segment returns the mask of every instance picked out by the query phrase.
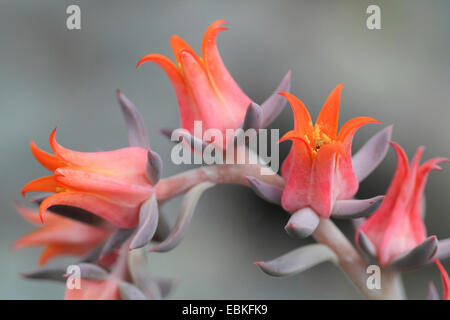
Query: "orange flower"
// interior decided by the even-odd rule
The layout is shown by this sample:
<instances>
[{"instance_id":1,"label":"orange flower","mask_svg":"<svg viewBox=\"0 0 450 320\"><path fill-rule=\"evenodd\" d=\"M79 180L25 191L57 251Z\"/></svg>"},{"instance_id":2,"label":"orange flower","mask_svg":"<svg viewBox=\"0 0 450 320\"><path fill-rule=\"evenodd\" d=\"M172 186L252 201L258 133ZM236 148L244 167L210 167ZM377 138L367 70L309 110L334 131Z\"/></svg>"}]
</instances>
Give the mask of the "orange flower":
<instances>
[{"instance_id":1,"label":"orange flower","mask_svg":"<svg viewBox=\"0 0 450 320\"><path fill-rule=\"evenodd\" d=\"M81 256L88 253L103 241L109 235L110 231L102 227L93 226L67 218L58 215L51 212L46 212L46 222L44 226L39 223L39 217L36 211L32 210L18 204L17 210L26 220L36 225L41 226L40 228L29 233L17 240L12 246L16 249L33 246L44 246L45 248L39 259L39 264L44 265L51 259L58 256L69 255Z\"/></svg>"},{"instance_id":2,"label":"orange flower","mask_svg":"<svg viewBox=\"0 0 450 320\"><path fill-rule=\"evenodd\" d=\"M359 228L356 234L357 244L362 231L367 238L366 241L370 241L380 264L384 266L396 261L396 258L401 258L408 252L416 248L427 239L425 225L423 219L423 197L428 174L433 170L441 170L438 164L449 160L442 158L433 158L420 165L423 148L419 148L410 164L405 152L397 143L391 143L396 152L397 158L397 168L382 204Z\"/></svg>"},{"instance_id":3,"label":"orange flower","mask_svg":"<svg viewBox=\"0 0 450 320\"><path fill-rule=\"evenodd\" d=\"M181 38L175 35L170 38L171 45L175 56L176 64L166 57L159 54L149 54L141 58L138 63L138 67L145 62L151 61L160 66L166 73L173 85L177 97L182 127L198 138L202 139L194 129L194 121L202 121L202 131L213 128L221 130L224 141L216 142L218 146L225 148L232 133L227 137L226 129L237 129L243 121L249 106L252 101L239 87L226 68L217 49L216 38L219 33L228 29L221 26L228 22L224 20L217 20L209 26L204 35L201 49L202 57L198 56L190 46ZM275 101L267 101L267 105L263 105L263 124L267 125L273 118L270 113L278 114L284 105L283 103L273 106ZM282 83L283 90L289 90L290 73L288 73ZM279 111L268 110L272 107Z\"/></svg>"},{"instance_id":4,"label":"orange flower","mask_svg":"<svg viewBox=\"0 0 450 320\"><path fill-rule=\"evenodd\" d=\"M55 139L56 128L49 137L50 145L55 155L44 152L31 142L31 150L36 158L44 167L53 172L53 175L40 178L32 181L23 187L22 194L34 191L50 192L54 194L46 198L41 204L39 214L42 220L43 213L49 208L56 205L61 205L77 207L88 211L108 221L119 228L130 228L137 225L140 205L153 194L154 189L146 175L146 166L148 159L148 150L138 147L131 147L105 152L86 153L69 150L58 144Z\"/></svg>"},{"instance_id":5,"label":"orange flower","mask_svg":"<svg viewBox=\"0 0 450 320\"><path fill-rule=\"evenodd\" d=\"M360 127L368 123L381 123L371 117L357 117L346 122L338 133L338 122L339 108L342 85L338 85L331 93L320 112L314 127L308 111L302 102L290 93L281 93L289 102L293 110L295 120L294 129L281 138L280 142L287 140L292 140L291 150L281 168L281 173L286 182L282 197L282 205L285 210L293 212L306 207L310 207L320 216L326 218L330 216L335 200L349 199L353 197L357 191L359 184L352 167L351 148L353 136Z\"/></svg>"}]
</instances>

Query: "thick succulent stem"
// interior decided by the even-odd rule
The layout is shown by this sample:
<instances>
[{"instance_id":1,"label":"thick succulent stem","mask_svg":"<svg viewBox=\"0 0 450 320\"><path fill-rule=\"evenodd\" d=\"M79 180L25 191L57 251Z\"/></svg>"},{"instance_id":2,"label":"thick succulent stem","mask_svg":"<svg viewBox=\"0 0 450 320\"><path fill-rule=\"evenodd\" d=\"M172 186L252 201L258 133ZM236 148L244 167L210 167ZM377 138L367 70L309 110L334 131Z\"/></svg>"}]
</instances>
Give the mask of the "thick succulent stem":
<instances>
[{"instance_id":1,"label":"thick succulent stem","mask_svg":"<svg viewBox=\"0 0 450 320\"><path fill-rule=\"evenodd\" d=\"M316 241L327 246L335 252L338 257L340 266L347 275L366 298L371 299L404 299L404 293L399 272L381 269L381 289L369 289L367 285L367 278L371 275L366 273L368 266L350 242L330 219L321 219L318 227L313 234ZM159 201L164 201L181 194L185 192L194 186L202 182L209 181L218 184L237 184L250 186L246 176L253 176L263 181L280 187L284 187L284 181L278 174L268 175L261 175L261 166L252 164L233 164L227 165L219 165L207 166L189 170L168 178L160 180L156 187L157 197Z\"/></svg>"},{"instance_id":2,"label":"thick succulent stem","mask_svg":"<svg viewBox=\"0 0 450 320\"><path fill-rule=\"evenodd\" d=\"M279 186L284 186L284 181L278 174L268 175L261 175L261 166L252 164L224 164L222 165L217 165L201 167L183 172L165 179L161 179L156 186L157 197L159 201L163 201L184 193L193 186L206 181L212 182L218 184L225 184L229 183L250 186L246 176L253 176L265 182Z\"/></svg>"},{"instance_id":3,"label":"thick succulent stem","mask_svg":"<svg viewBox=\"0 0 450 320\"><path fill-rule=\"evenodd\" d=\"M404 293L399 272L395 272L397 271L381 269L381 289L368 289L367 280L370 274L367 274L367 264L358 253L355 248L335 224L329 219L321 219L319 225L313 234L316 241L327 246L337 254L338 258L339 264L342 269L366 298L371 299L386 299L393 300L404 299Z\"/></svg>"}]
</instances>

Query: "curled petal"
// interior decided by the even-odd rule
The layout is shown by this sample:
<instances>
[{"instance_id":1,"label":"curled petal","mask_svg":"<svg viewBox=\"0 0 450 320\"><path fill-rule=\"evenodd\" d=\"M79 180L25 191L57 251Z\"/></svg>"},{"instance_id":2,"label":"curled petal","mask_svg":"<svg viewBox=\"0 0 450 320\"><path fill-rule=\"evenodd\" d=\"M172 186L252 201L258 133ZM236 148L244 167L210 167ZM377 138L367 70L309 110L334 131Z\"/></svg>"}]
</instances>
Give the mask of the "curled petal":
<instances>
[{"instance_id":1,"label":"curled petal","mask_svg":"<svg viewBox=\"0 0 450 320\"><path fill-rule=\"evenodd\" d=\"M287 102L277 93L282 92L289 92L291 85L291 71L289 70L271 96L265 101L261 105L262 110L263 114L263 118L261 127L264 128L268 126L272 122L276 119L283 109Z\"/></svg>"},{"instance_id":2,"label":"curled petal","mask_svg":"<svg viewBox=\"0 0 450 320\"><path fill-rule=\"evenodd\" d=\"M217 35L222 31L227 29L221 26L228 22L224 20L217 20L209 26L204 35L202 43L202 53L204 64L210 79L211 79L224 101L227 101L227 105L233 114L240 115L239 122L241 121L246 108L251 101L241 89L230 74L223 62L219 53L216 41Z\"/></svg>"},{"instance_id":3,"label":"curled petal","mask_svg":"<svg viewBox=\"0 0 450 320\"><path fill-rule=\"evenodd\" d=\"M319 217L311 208L307 207L302 209L301 209L292 214L285 228L286 232L293 238L304 238L310 236L314 232L318 225L320 221Z\"/></svg>"},{"instance_id":4,"label":"curled petal","mask_svg":"<svg viewBox=\"0 0 450 320\"><path fill-rule=\"evenodd\" d=\"M33 140L32 142L31 140L30 147L30 148L33 154L40 164L46 168L50 171L54 171L58 168L64 166L65 164L62 160L58 159L55 155L50 154L44 151L37 147Z\"/></svg>"},{"instance_id":5,"label":"curled petal","mask_svg":"<svg viewBox=\"0 0 450 320\"><path fill-rule=\"evenodd\" d=\"M165 71L174 88L178 102L181 121L181 126L192 132L195 119L201 119L195 103L189 91L189 89L179 69L171 60L164 56L159 54L148 54L140 59L137 66L139 67L143 62L152 62L157 64Z\"/></svg>"},{"instance_id":6,"label":"curled petal","mask_svg":"<svg viewBox=\"0 0 450 320\"><path fill-rule=\"evenodd\" d=\"M152 185L156 185L158 182L160 178L162 170L163 164L161 157L157 153L150 150L148 150L147 157L146 173L147 177Z\"/></svg>"},{"instance_id":7,"label":"curled petal","mask_svg":"<svg viewBox=\"0 0 450 320\"><path fill-rule=\"evenodd\" d=\"M380 205L384 198L384 196L378 196L368 199L361 199L337 200L334 204L331 215L335 218L350 219L364 217L368 216L378 209Z\"/></svg>"},{"instance_id":8,"label":"curled petal","mask_svg":"<svg viewBox=\"0 0 450 320\"><path fill-rule=\"evenodd\" d=\"M316 121L316 127L318 126L322 132L323 132L329 137L334 137L337 135L337 131L339 114L340 101L343 84L339 84L330 94L324 104L320 112Z\"/></svg>"},{"instance_id":9,"label":"curled petal","mask_svg":"<svg viewBox=\"0 0 450 320\"><path fill-rule=\"evenodd\" d=\"M180 213L176 222L175 226L169 236L162 242L148 251L151 252L155 251L158 252L165 252L170 250L177 246L183 238L186 231L189 225L196 207L197 203L204 191L214 186L215 184L208 182L203 182L191 188L186 194L181 205Z\"/></svg>"},{"instance_id":10,"label":"curled petal","mask_svg":"<svg viewBox=\"0 0 450 320\"><path fill-rule=\"evenodd\" d=\"M130 250L133 249L140 248L146 245L150 242L154 235L158 225L158 218L159 216L157 199L155 193L152 197L141 205L139 216L139 226L135 235L132 240L130 244Z\"/></svg>"},{"instance_id":11,"label":"curled petal","mask_svg":"<svg viewBox=\"0 0 450 320\"><path fill-rule=\"evenodd\" d=\"M74 166L100 170L103 172L107 171L112 174L130 175L135 174L140 175L145 172L146 156L147 150L139 147L131 147L119 149L111 151L97 152L79 152L68 149L60 145L55 139L56 129L55 127L49 138L49 142L52 149L56 156L61 159L66 163L66 166Z\"/></svg>"},{"instance_id":12,"label":"curled petal","mask_svg":"<svg viewBox=\"0 0 450 320\"><path fill-rule=\"evenodd\" d=\"M260 267L262 271L269 275L278 277L281 276L289 276L297 274L323 262L330 261L337 265L338 259L334 252L326 246L319 244L313 244L304 246L294 250L275 259L267 262L263 262L259 261L254 263Z\"/></svg>"},{"instance_id":13,"label":"curled petal","mask_svg":"<svg viewBox=\"0 0 450 320\"><path fill-rule=\"evenodd\" d=\"M433 258L436 252L438 243L436 236L431 236L426 239L418 246L406 252L392 261L390 265L394 268L402 270L406 270L418 267L423 265Z\"/></svg>"},{"instance_id":14,"label":"curled petal","mask_svg":"<svg viewBox=\"0 0 450 320\"><path fill-rule=\"evenodd\" d=\"M350 153L353 137L357 130L364 125L368 124L369 123L375 123L380 124L382 123L373 118L369 117L357 117L348 121L344 124L339 132L337 139L343 143L346 149Z\"/></svg>"},{"instance_id":15,"label":"curled petal","mask_svg":"<svg viewBox=\"0 0 450 320\"><path fill-rule=\"evenodd\" d=\"M287 92L280 92L279 94L287 99L292 109L294 116L294 129L293 131L297 133L300 138L305 139L305 134L309 141L314 141L313 134L313 130L312 121L309 113L306 107L300 99L291 94Z\"/></svg>"},{"instance_id":16,"label":"curled petal","mask_svg":"<svg viewBox=\"0 0 450 320\"><path fill-rule=\"evenodd\" d=\"M24 195L29 192L34 192L38 191L43 192L48 192L53 193L57 192L58 188L61 188L61 185L55 180L54 176L46 176L44 177L38 178L26 184L22 189L22 196L26 196Z\"/></svg>"},{"instance_id":17,"label":"curled petal","mask_svg":"<svg viewBox=\"0 0 450 320\"><path fill-rule=\"evenodd\" d=\"M392 125L385 128L372 137L369 141L365 143L363 147L352 157L352 163L354 172L359 182L363 181L380 163L386 155L389 147L389 143L391 138L393 125Z\"/></svg>"},{"instance_id":18,"label":"curled petal","mask_svg":"<svg viewBox=\"0 0 450 320\"><path fill-rule=\"evenodd\" d=\"M143 118L133 103L119 90L117 90L116 94L127 125L129 145L149 149L149 144L148 137Z\"/></svg>"},{"instance_id":19,"label":"curled petal","mask_svg":"<svg viewBox=\"0 0 450 320\"><path fill-rule=\"evenodd\" d=\"M283 190L283 189L279 187L262 181L254 177L248 176L247 175L247 179L249 182L251 187L255 193L263 199L269 202L279 205L281 204L281 198Z\"/></svg>"}]
</instances>

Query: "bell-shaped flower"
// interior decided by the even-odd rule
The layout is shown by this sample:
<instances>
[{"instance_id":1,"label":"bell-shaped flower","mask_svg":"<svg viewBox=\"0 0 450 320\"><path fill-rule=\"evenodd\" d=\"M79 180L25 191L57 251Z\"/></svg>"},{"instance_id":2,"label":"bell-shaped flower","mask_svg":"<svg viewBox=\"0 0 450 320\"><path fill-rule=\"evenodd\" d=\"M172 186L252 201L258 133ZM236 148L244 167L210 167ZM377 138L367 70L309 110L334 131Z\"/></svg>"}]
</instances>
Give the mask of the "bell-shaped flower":
<instances>
[{"instance_id":1,"label":"bell-shaped flower","mask_svg":"<svg viewBox=\"0 0 450 320\"><path fill-rule=\"evenodd\" d=\"M359 227L355 238L360 248L370 256L376 258L381 266L391 265L407 269L419 266L430 261L436 252L437 246L436 236L427 237L423 219L424 203L424 191L428 175L431 170L441 170L438 163L449 160L442 158L433 158L420 165L423 148L418 149L410 164L403 149L397 143L391 143L395 150L397 158L397 168L381 206Z\"/></svg>"},{"instance_id":2,"label":"bell-shaped flower","mask_svg":"<svg viewBox=\"0 0 450 320\"><path fill-rule=\"evenodd\" d=\"M243 126L246 113L249 113L247 122L259 126L267 126L281 111L285 102L274 94L261 105L262 116L259 115L259 106L255 106L252 101L241 89L232 77L223 62L217 48L216 40L217 36L221 31L226 30L222 25L228 23L224 20L217 20L209 26L204 35L201 48L202 57L198 56L190 46L179 36L173 35L170 40L176 63L172 62L169 58L159 54L149 54L141 58L137 65L150 61L160 66L166 73L172 83L177 97L181 122L181 127L197 138L202 139L205 130L214 128L220 130L224 141L214 141L214 145L224 149L231 140L233 133L227 133L225 129L236 129ZM276 91L288 91L290 86L290 72L287 73ZM194 121L201 121L202 126L201 130L194 130Z\"/></svg>"},{"instance_id":3,"label":"bell-shaped flower","mask_svg":"<svg viewBox=\"0 0 450 320\"><path fill-rule=\"evenodd\" d=\"M83 256L92 250L103 241L107 238L110 232L107 228L85 224L56 214L51 212L46 212L46 223L42 225L39 221L39 216L37 211L18 205L17 210L26 220L39 227L39 228L19 238L12 246L16 249L34 246L43 246L44 249L39 258L39 264L44 265L51 259L60 256L72 255L77 256Z\"/></svg>"},{"instance_id":4,"label":"bell-shaped flower","mask_svg":"<svg viewBox=\"0 0 450 320\"><path fill-rule=\"evenodd\" d=\"M54 174L31 181L23 187L22 194L34 191L49 192L54 193L43 200L40 206L39 214L42 220L43 213L50 207L60 205L81 208L96 215L121 228L131 228L138 224L140 205L155 192L149 176L149 164L153 155L152 151L139 147L128 147L112 151L88 153L73 151L63 147L55 140L56 128L49 137L50 145L54 155L44 152L31 141L31 150L38 161Z\"/></svg>"},{"instance_id":5,"label":"bell-shaped flower","mask_svg":"<svg viewBox=\"0 0 450 320\"><path fill-rule=\"evenodd\" d=\"M314 126L307 108L299 99L288 93L281 93L289 102L294 112L294 128L281 138L280 141L291 140L292 144L290 152L281 167L281 174L287 183L282 193L281 202L283 208L289 212L303 210L300 217L301 223L310 225L306 230L308 234L313 230L318 222L318 218L312 218L317 215L323 218L329 218L336 201L350 199L357 193L359 182L354 171L352 162L351 151L353 136L360 127L369 123L380 123L371 117L357 117L346 122L338 133L338 124L339 108L342 85L338 85L331 93L325 103ZM347 206L354 206L350 202ZM374 204L369 201L367 205Z\"/></svg>"}]
</instances>

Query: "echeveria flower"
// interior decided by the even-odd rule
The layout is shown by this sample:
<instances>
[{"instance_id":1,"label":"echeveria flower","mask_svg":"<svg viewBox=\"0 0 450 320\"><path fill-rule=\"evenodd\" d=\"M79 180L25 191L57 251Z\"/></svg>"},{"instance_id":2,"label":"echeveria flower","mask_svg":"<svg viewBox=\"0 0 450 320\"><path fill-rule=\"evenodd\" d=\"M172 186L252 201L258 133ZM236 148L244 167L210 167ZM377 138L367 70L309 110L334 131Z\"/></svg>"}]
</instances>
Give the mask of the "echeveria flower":
<instances>
[{"instance_id":1,"label":"echeveria flower","mask_svg":"<svg viewBox=\"0 0 450 320\"><path fill-rule=\"evenodd\" d=\"M81 256L87 254L108 237L110 231L103 227L90 225L57 215L51 212L46 212L46 223L43 225L39 223L39 216L37 211L29 209L23 206L17 206L18 212L28 221L40 227L39 228L21 237L13 244L13 248L19 249L20 248L35 246L43 246L44 250L41 254L39 260L39 265L44 265L51 259L55 257L70 255Z\"/></svg>"},{"instance_id":2,"label":"echeveria flower","mask_svg":"<svg viewBox=\"0 0 450 320\"><path fill-rule=\"evenodd\" d=\"M225 141L216 143L223 148L227 145L231 136L227 137L226 129L236 129L242 125L247 112L254 112L255 109L259 110L259 106L253 104L251 99L244 93L232 77L223 62L217 48L216 37L221 31L228 30L221 25L228 23L224 20L217 20L209 26L204 35L201 49L202 57L198 56L190 46L179 36L173 35L170 39L175 58L176 64L166 57L159 54L148 54L140 59L138 66L145 62L151 61L159 65L166 73L172 83L177 96L181 121L181 127L194 135L194 121L202 121L202 131L213 128L220 130ZM262 111L262 118L258 123L262 126L268 125L279 113L284 105L284 101L273 95L261 105ZM282 81L277 91L288 91L290 84L290 71Z\"/></svg>"},{"instance_id":3,"label":"echeveria flower","mask_svg":"<svg viewBox=\"0 0 450 320\"><path fill-rule=\"evenodd\" d=\"M397 168L382 204L359 228L356 235L357 242L366 252L375 257L382 266L392 264L410 268L428 262L436 252L437 241L435 236L427 238L425 226L423 220L423 198L427 177L431 170L441 170L438 164L448 159L442 158L433 158L420 165L423 148L419 148L410 164L404 151L397 143L392 143L397 155Z\"/></svg>"},{"instance_id":4,"label":"echeveria flower","mask_svg":"<svg viewBox=\"0 0 450 320\"><path fill-rule=\"evenodd\" d=\"M141 204L155 192L148 176L148 164L151 151L140 147L129 147L112 151L88 153L73 151L65 148L58 144L55 139L56 128L50 136L50 146L55 155L44 152L31 141L31 150L38 161L54 174L31 181L23 187L22 194L33 191L50 192L54 194L43 200L40 206L39 214L42 220L43 213L49 208L56 205L72 206L86 210L108 221L115 226L122 228L130 228L136 226L138 222L139 212Z\"/></svg>"},{"instance_id":5,"label":"echeveria flower","mask_svg":"<svg viewBox=\"0 0 450 320\"><path fill-rule=\"evenodd\" d=\"M371 117L357 117L346 122L338 133L338 124L339 108L342 85L338 85L331 93L325 103L314 126L307 108L299 99L288 93L281 93L289 102L293 110L295 120L294 129L281 138L279 142L292 139L292 146L288 156L282 165L281 173L286 182L282 195L281 204L286 211L293 212L305 208L311 208L319 217L329 218L336 200L351 199L358 190L359 183L352 166L351 147L354 134L361 126L370 123L381 123Z\"/></svg>"}]
</instances>

